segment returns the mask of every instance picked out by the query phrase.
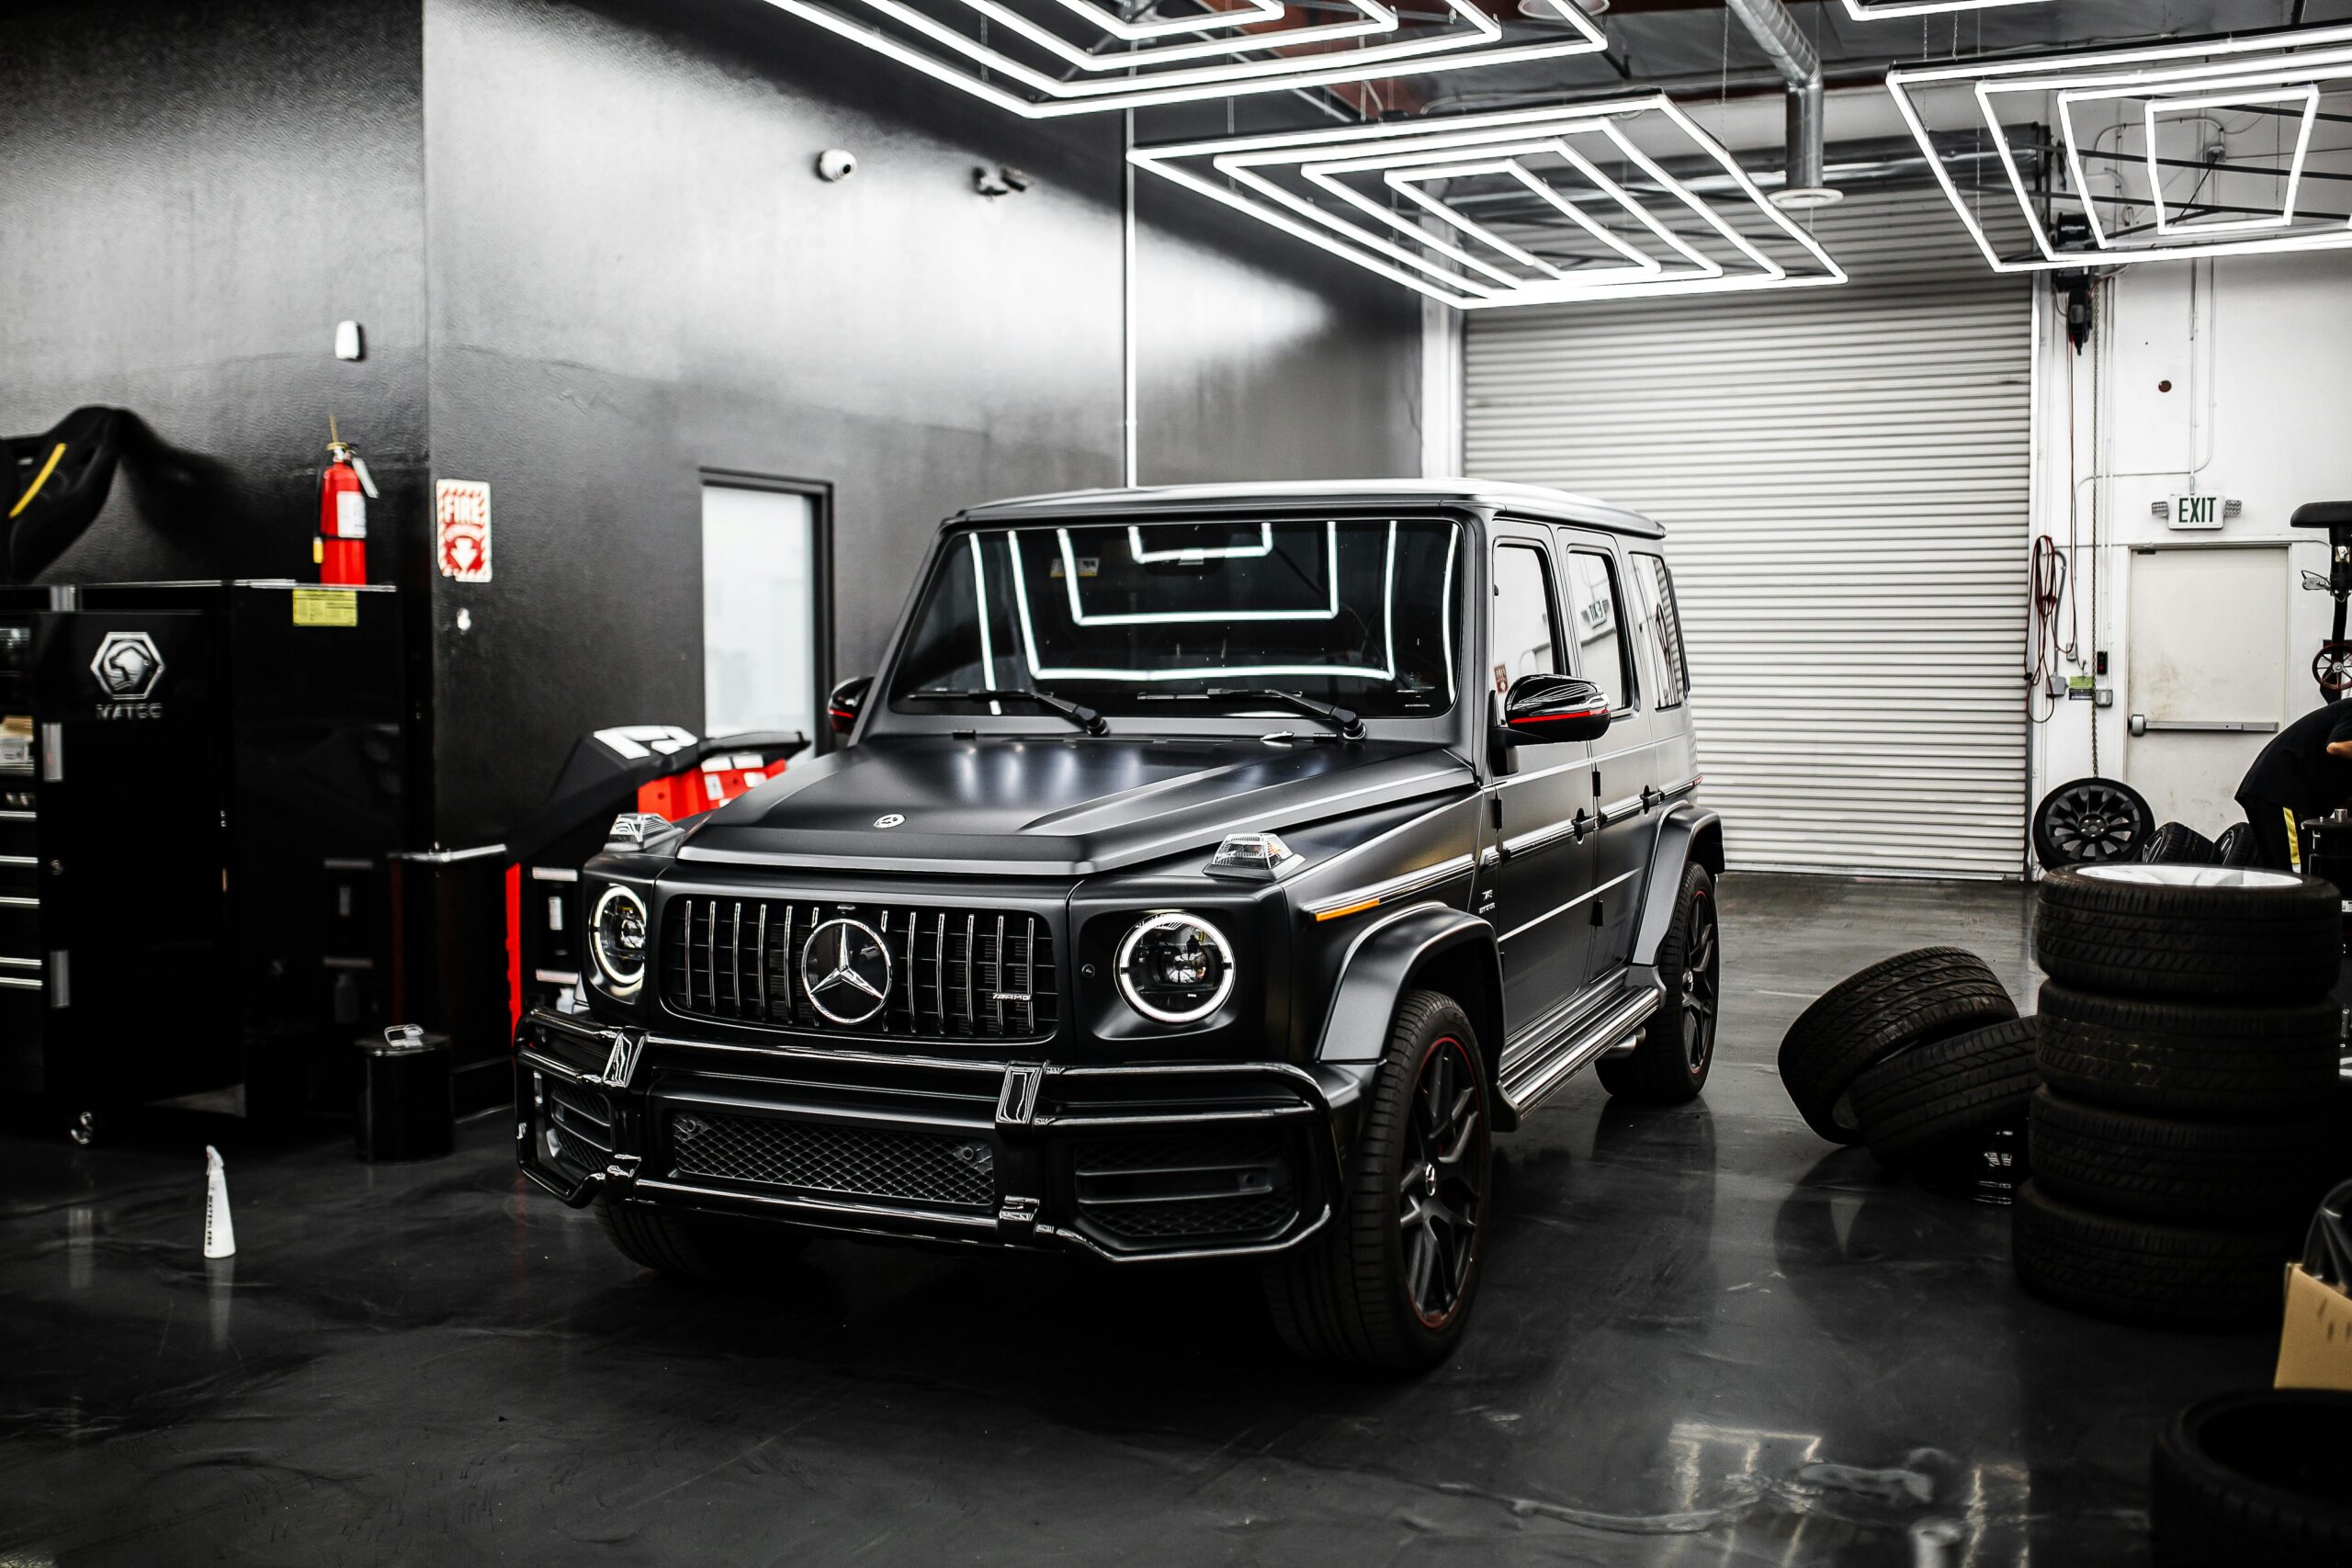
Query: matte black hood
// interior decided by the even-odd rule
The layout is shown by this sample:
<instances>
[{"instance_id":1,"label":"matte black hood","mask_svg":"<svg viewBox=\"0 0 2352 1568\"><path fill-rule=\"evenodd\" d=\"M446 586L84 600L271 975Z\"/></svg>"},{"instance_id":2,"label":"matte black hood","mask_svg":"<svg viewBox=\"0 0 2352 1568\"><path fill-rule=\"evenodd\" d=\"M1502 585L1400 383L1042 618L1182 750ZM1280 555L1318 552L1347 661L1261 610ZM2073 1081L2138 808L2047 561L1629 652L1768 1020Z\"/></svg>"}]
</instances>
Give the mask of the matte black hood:
<instances>
[{"instance_id":1,"label":"matte black hood","mask_svg":"<svg viewBox=\"0 0 2352 1568\"><path fill-rule=\"evenodd\" d=\"M1403 742L1269 744L1251 737L1019 739L923 736L875 739L813 761L794 761L783 775L694 823L679 858L684 861L948 874L1088 874L1213 846L1230 831L1297 826L1472 784L1470 769L1443 749Z\"/></svg>"}]
</instances>

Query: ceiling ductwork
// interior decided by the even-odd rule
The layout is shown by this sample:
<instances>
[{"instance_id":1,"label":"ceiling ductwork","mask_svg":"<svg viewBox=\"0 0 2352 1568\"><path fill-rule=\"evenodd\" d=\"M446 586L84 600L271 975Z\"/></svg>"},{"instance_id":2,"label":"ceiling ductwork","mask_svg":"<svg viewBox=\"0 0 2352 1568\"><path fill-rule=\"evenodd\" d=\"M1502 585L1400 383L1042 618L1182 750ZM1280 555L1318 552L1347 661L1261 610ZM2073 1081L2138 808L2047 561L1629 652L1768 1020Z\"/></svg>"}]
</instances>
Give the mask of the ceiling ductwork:
<instances>
[{"instance_id":1,"label":"ceiling ductwork","mask_svg":"<svg viewBox=\"0 0 2352 1568\"><path fill-rule=\"evenodd\" d=\"M1782 209L1819 207L1838 202L1841 193L1826 186L1826 88L1820 57L1781 0L1724 0L1729 12L1740 21L1788 83L1785 183L1770 198Z\"/></svg>"}]
</instances>

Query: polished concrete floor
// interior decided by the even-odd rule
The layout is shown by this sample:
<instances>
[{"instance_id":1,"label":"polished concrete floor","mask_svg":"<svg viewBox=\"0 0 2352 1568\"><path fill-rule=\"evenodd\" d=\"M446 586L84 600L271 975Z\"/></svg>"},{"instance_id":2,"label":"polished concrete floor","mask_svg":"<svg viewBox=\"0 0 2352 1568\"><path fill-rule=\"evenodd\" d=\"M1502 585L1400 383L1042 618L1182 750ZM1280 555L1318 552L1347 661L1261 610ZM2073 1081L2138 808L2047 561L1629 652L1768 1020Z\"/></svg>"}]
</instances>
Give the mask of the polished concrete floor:
<instances>
[{"instance_id":1,"label":"polished concrete floor","mask_svg":"<svg viewBox=\"0 0 2352 1568\"><path fill-rule=\"evenodd\" d=\"M1729 1005L1716 1073L1702 1104L1661 1113L1618 1111L1579 1079L1505 1145L1484 1296L1459 1359L1417 1382L1371 1382L1289 1365L1231 1278L983 1261L825 1242L782 1288L746 1296L671 1287L613 1255L594 1224L518 1183L500 1117L469 1123L455 1158L413 1168L362 1168L335 1130L259 1145L227 1124L153 1115L95 1151L26 1127L0 1138L0 1564L643 1563L1526 1562L1610 1564L1908 1563L1922 1522L1952 1521L1957 1564L2143 1562L2147 1446L2161 1416L2202 1393L2267 1382L2269 1340L2128 1330L2075 1318L2022 1295L2009 1274L2005 1212L1931 1196L1812 1137L1785 1100L1772 1066L1779 1034L1815 991L1872 958L1928 942L1971 945L2029 998L2028 897L2017 887L1940 887L1747 877L1724 888ZM224 1144L241 1253L226 1264L200 1259L201 1142Z\"/></svg>"}]
</instances>

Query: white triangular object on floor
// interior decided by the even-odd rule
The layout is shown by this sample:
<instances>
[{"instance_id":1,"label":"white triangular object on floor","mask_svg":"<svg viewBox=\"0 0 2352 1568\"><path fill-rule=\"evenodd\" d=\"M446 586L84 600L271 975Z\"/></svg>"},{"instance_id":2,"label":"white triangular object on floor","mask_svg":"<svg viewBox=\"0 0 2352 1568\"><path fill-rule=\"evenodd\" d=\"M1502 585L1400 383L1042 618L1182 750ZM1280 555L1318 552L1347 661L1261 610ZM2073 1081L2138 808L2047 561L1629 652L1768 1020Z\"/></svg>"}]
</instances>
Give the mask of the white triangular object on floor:
<instances>
[{"instance_id":1,"label":"white triangular object on floor","mask_svg":"<svg viewBox=\"0 0 2352 1568\"><path fill-rule=\"evenodd\" d=\"M225 1165L215 1147L206 1145L207 1195L203 1255L208 1258L232 1258L237 1250L226 1182Z\"/></svg>"}]
</instances>

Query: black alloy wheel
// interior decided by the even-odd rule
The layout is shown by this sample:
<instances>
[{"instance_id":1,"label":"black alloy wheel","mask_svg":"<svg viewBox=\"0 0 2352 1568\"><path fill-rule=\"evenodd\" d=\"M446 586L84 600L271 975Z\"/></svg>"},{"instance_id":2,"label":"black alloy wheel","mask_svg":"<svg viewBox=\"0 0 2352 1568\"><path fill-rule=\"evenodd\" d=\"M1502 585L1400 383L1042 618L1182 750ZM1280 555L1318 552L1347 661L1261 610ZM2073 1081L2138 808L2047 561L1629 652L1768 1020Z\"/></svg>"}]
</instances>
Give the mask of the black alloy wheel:
<instances>
[{"instance_id":1,"label":"black alloy wheel","mask_svg":"<svg viewBox=\"0 0 2352 1568\"><path fill-rule=\"evenodd\" d=\"M2044 798L2036 813L2032 832L2037 857L2044 869L2137 859L2156 829L2153 811L2143 797L2119 780L2087 776L2059 786Z\"/></svg>"},{"instance_id":2,"label":"black alloy wheel","mask_svg":"<svg viewBox=\"0 0 2352 1568\"><path fill-rule=\"evenodd\" d=\"M1478 1229L1484 1204L1486 1125L1476 1066L1461 1038L1447 1033L1433 1042L1419 1069L1408 1122L1398 1190L1398 1221L1406 1288L1417 1317L1430 1330L1447 1327L1464 1303L1469 1274L1476 1260Z\"/></svg>"},{"instance_id":3,"label":"black alloy wheel","mask_svg":"<svg viewBox=\"0 0 2352 1568\"><path fill-rule=\"evenodd\" d=\"M1717 924L1713 897L1702 897L1694 902L1679 990L1681 1002L1681 1034L1685 1062L1693 1076L1702 1075L1712 1057L1720 1000L1720 953Z\"/></svg>"},{"instance_id":4,"label":"black alloy wheel","mask_svg":"<svg viewBox=\"0 0 2352 1568\"><path fill-rule=\"evenodd\" d=\"M1721 946L1712 874L1705 865L1693 861L1684 868L1673 919L1657 952L1656 968L1660 979L1661 1007L1633 1049L1604 1055L1596 1065L1596 1074L1609 1095L1636 1103L1676 1105L1689 1102L1702 1092L1711 1070L1721 1003Z\"/></svg>"}]
</instances>

